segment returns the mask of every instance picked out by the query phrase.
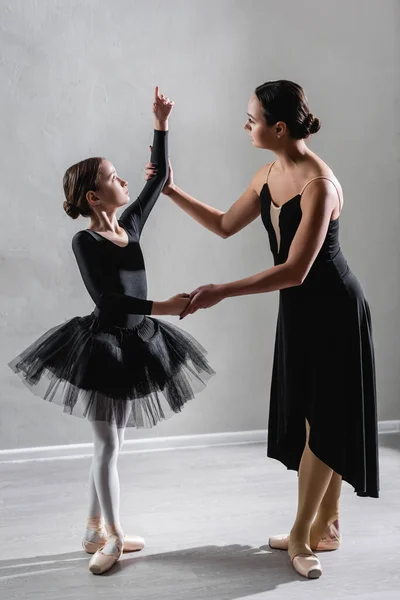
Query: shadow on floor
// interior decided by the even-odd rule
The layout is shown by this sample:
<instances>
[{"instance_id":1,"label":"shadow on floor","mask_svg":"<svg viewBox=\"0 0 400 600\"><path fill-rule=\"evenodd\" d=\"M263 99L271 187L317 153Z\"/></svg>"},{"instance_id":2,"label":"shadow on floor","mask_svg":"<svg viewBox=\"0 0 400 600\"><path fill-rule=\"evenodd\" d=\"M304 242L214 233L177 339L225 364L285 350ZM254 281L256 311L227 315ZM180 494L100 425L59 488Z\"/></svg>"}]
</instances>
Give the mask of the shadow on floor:
<instances>
[{"instance_id":1,"label":"shadow on floor","mask_svg":"<svg viewBox=\"0 0 400 600\"><path fill-rule=\"evenodd\" d=\"M57 579L57 588L61 584L64 577L72 593L71 585L82 591L82 583L92 588L91 582L96 583L102 579L104 591L112 586L123 587L130 586L133 595L140 594L141 600L148 598L190 598L194 600L236 600L240 598L273 590L280 585L294 581L307 581L296 574L292 568L286 552L272 551L267 547L258 548L242 545L230 545L226 546L207 546L149 555L143 553L127 554L107 573L100 577L93 576L87 571L88 556L81 552L33 557L28 559L0 561L0 581L19 578L27 578L35 573L35 587L43 585L42 577Z\"/></svg>"}]
</instances>

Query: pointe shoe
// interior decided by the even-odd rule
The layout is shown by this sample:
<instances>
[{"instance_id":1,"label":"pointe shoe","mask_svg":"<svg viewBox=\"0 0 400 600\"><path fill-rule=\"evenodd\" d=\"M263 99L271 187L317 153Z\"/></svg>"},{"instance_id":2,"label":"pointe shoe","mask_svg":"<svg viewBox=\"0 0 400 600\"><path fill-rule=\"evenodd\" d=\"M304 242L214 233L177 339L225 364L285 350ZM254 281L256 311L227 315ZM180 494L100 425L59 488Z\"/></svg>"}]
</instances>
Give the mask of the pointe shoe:
<instances>
[{"instance_id":1,"label":"pointe shoe","mask_svg":"<svg viewBox=\"0 0 400 600\"><path fill-rule=\"evenodd\" d=\"M322 574L322 568L319 559L313 554L299 554L292 558L292 563L295 570L301 575L306 578L311 579L318 579Z\"/></svg>"},{"instance_id":2,"label":"pointe shoe","mask_svg":"<svg viewBox=\"0 0 400 600\"><path fill-rule=\"evenodd\" d=\"M142 550L145 546L145 541L143 537L136 535L124 535L123 542L123 552L134 552Z\"/></svg>"},{"instance_id":3,"label":"pointe shoe","mask_svg":"<svg viewBox=\"0 0 400 600\"><path fill-rule=\"evenodd\" d=\"M123 542L123 552L134 552L142 550L145 546L145 540L141 536L133 535L124 535ZM104 546L107 540L105 535L101 542L91 542L84 539L82 541L82 546L84 551L89 554L94 554Z\"/></svg>"},{"instance_id":4,"label":"pointe shoe","mask_svg":"<svg viewBox=\"0 0 400 600\"><path fill-rule=\"evenodd\" d=\"M107 543L103 545L101 549L97 550L95 554L92 557L89 563L89 571L94 574L100 575L111 569L114 564L121 558L123 543L116 535L112 535L107 538ZM115 545L116 549L115 553L106 554L103 552L104 546L111 543Z\"/></svg>"},{"instance_id":5,"label":"pointe shoe","mask_svg":"<svg viewBox=\"0 0 400 600\"><path fill-rule=\"evenodd\" d=\"M316 552L334 551L339 548L341 541L341 536L339 530L339 521L336 521L329 526L315 549ZM289 538L289 534L283 534L269 538L269 546L273 549L288 550Z\"/></svg>"},{"instance_id":6,"label":"pointe shoe","mask_svg":"<svg viewBox=\"0 0 400 600\"><path fill-rule=\"evenodd\" d=\"M289 534L283 534L281 535L273 536L269 538L268 544L271 549L284 550L288 551L289 538Z\"/></svg>"},{"instance_id":7,"label":"pointe shoe","mask_svg":"<svg viewBox=\"0 0 400 600\"><path fill-rule=\"evenodd\" d=\"M102 542L93 542L82 539L82 547L85 552L89 554L94 554L103 547L106 541L106 537Z\"/></svg>"},{"instance_id":8,"label":"pointe shoe","mask_svg":"<svg viewBox=\"0 0 400 600\"><path fill-rule=\"evenodd\" d=\"M338 549L340 545L341 541L341 536L339 528L339 522L340 521L336 520L326 529L324 533L317 546L316 551L334 551Z\"/></svg>"}]
</instances>

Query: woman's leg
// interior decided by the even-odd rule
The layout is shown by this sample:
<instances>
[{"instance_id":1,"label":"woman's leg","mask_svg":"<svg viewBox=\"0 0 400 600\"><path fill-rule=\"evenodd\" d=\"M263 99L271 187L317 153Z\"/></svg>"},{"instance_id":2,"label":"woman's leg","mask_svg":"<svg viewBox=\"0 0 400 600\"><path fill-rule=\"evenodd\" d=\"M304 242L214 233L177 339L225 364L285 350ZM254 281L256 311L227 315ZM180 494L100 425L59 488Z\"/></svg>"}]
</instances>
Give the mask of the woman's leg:
<instances>
[{"instance_id":1,"label":"woman's leg","mask_svg":"<svg viewBox=\"0 0 400 600\"><path fill-rule=\"evenodd\" d=\"M332 469L315 456L310 449L308 444L309 434L309 426L306 422L307 432L307 436L306 443L300 464L298 482L298 508L295 522L290 533L289 544L289 554L292 559L297 555L302 554L311 554L310 539L311 526L313 522L331 481L333 472Z\"/></svg>"},{"instance_id":2,"label":"woman's leg","mask_svg":"<svg viewBox=\"0 0 400 600\"><path fill-rule=\"evenodd\" d=\"M342 480L342 476L333 471L329 485L320 505L315 519L311 528L310 538L311 548L315 549L322 538L327 535L327 531L330 525L335 524L336 531L335 536L339 534L339 509Z\"/></svg>"}]
</instances>

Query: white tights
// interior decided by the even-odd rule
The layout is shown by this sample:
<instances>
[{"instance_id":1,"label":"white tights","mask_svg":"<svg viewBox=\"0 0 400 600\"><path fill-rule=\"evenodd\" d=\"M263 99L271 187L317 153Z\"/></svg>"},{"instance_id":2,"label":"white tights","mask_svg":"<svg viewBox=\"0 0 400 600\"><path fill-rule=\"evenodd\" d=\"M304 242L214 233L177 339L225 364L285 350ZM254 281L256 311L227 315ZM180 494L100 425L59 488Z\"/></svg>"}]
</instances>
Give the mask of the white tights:
<instances>
[{"instance_id":1,"label":"white tights","mask_svg":"<svg viewBox=\"0 0 400 600\"><path fill-rule=\"evenodd\" d=\"M92 421L92 426L94 446L94 453L89 478L89 499L88 528L96 529L91 523L98 524L97 536L100 536L99 530L103 518L107 533L117 535L119 538L123 536L119 513L120 497L120 486L117 465L118 456L124 440L125 428L118 428L102 421ZM90 541L97 541L93 531L91 535L88 530L87 539L90 535Z\"/></svg>"}]
</instances>

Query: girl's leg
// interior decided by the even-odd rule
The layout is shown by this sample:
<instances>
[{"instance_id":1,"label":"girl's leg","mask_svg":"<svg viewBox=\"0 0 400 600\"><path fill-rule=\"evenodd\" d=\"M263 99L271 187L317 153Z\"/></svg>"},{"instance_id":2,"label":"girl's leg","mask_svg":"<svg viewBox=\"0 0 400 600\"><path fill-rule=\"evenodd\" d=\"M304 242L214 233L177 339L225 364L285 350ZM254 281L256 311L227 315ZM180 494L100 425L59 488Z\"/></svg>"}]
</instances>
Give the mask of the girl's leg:
<instances>
[{"instance_id":1,"label":"girl's leg","mask_svg":"<svg viewBox=\"0 0 400 600\"><path fill-rule=\"evenodd\" d=\"M101 507L101 512L104 519L106 531L108 536L113 535L117 536L122 542L123 534L119 514L120 492L119 478L117 468L117 462L120 444L120 439L117 428L102 421L93 421L92 426L94 440L93 477L98 500ZM108 543L102 552L107 553L107 549Z\"/></svg>"},{"instance_id":2,"label":"girl's leg","mask_svg":"<svg viewBox=\"0 0 400 600\"><path fill-rule=\"evenodd\" d=\"M118 438L119 444L119 452L121 451L124 441L125 434L126 428L124 427L122 428L118 428L117 431Z\"/></svg>"},{"instance_id":3,"label":"girl's leg","mask_svg":"<svg viewBox=\"0 0 400 600\"><path fill-rule=\"evenodd\" d=\"M102 515L100 504L94 480L94 459L93 459L89 475L89 503L88 512L87 529L85 537L86 540L96 542L100 542L104 537L104 521ZM121 450L124 439L125 432L125 428L117 428L119 452Z\"/></svg>"},{"instance_id":4,"label":"girl's leg","mask_svg":"<svg viewBox=\"0 0 400 600\"><path fill-rule=\"evenodd\" d=\"M84 537L84 542L89 542L100 543L104 542L106 535L104 527L104 520L101 509L99 497L96 487L94 474L96 461L98 460L96 457L96 447L89 475L89 482L88 491L89 501L87 527ZM118 442L118 453L121 448L123 443L125 431L125 427L117 428ZM126 404L126 417L125 422L127 421L131 408L129 403ZM87 399L84 393L82 396L82 401L87 403Z\"/></svg>"},{"instance_id":5,"label":"girl's leg","mask_svg":"<svg viewBox=\"0 0 400 600\"><path fill-rule=\"evenodd\" d=\"M117 463L120 442L116 426L110 425L104 421L92 421L92 428L94 441L93 474L94 483L105 524L107 539L104 545L96 551L89 563L89 570L95 574L101 574L109 570L120 557L123 549L123 534L119 518L120 490Z\"/></svg>"},{"instance_id":6,"label":"girl's leg","mask_svg":"<svg viewBox=\"0 0 400 600\"><path fill-rule=\"evenodd\" d=\"M96 544L104 542L105 537L104 522L100 504L94 480L94 458L93 458L89 476L89 487L88 492L89 500L88 515L85 535L84 536L84 542L91 542Z\"/></svg>"}]
</instances>

